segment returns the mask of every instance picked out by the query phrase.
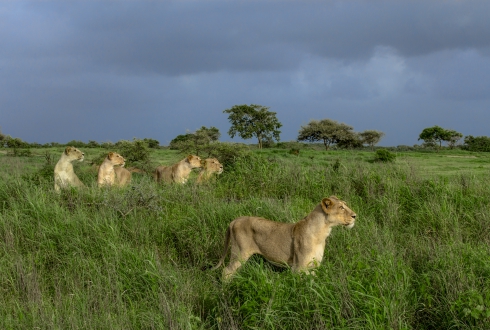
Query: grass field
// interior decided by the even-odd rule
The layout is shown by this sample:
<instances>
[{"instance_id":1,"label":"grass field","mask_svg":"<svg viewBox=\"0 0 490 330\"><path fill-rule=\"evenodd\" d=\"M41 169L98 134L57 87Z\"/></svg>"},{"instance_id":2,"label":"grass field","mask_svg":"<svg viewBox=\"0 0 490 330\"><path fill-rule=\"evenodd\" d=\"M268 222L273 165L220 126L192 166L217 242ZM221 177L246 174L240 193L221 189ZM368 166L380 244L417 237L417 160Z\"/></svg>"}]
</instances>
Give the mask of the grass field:
<instances>
[{"instance_id":1,"label":"grass field","mask_svg":"<svg viewBox=\"0 0 490 330\"><path fill-rule=\"evenodd\" d=\"M132 186L124 189L99 189L95 187L96 173L87 162L77 165L75 171L88 188L54 193L51 167L46 165L46 149L36 149L31 157L13 157L0 153L0 329L485 329L490 328L490 154L455 151L398 153L393 164L373 163L374 153L366 151L337 151L301 150L298 157L282 149L253 150L251 156L240 159L213 182L198 186L192 180L184 186L157 186L148 175L134 173ZM328 239L324 259L315 276L295 273L273 266L260 257L253 257L229 283L221 283L221 271L202 270L216 263L220 256L225 229L230 221L241 215L254 215L285 222L295 222L308 214L321 199L331 195L343 198L358 215L354 229L335 228ZM177 151L157 150L151 154L153 164L169 164L184 158ZM88 160L102 154L102 149L83 149ZM57 162L63 148L47 150Z\"/></svg>"}]
</instances>

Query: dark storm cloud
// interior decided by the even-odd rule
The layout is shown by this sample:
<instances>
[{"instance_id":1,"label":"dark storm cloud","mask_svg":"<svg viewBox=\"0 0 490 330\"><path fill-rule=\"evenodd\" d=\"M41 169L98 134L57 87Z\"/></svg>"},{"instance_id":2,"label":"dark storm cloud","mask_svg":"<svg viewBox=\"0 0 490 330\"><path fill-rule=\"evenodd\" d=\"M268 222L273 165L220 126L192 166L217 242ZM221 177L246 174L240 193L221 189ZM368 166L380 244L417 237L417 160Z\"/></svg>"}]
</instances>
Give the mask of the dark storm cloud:
<instances>
[{"instance_id":1,"label":"dark storm cloud","mask_svg":"<svg viewBox=\"0 0 490 330\"><path fill-rule=\"evenodd\" d=\"M205 125L219 127L225 140L229 125L222 111L234 105L255 103L271 107L283 124L282 140L295 140L299 126L312 119L331 118L354 126L356 130L379 129L388 133L382 141L388 144L413 144L424 125L444 124L465 134L487 135L485 110L490 106L490 2L486 1L252 1L101 1L0 1L0 126L3 132L31 141L111 140L152 137L166 143L176 136ZM463 110L472 115L462 115Z\"/></svg>"},{"instance_id":2,"label":"dark storm cloud","mask_svg":"<svg viewBox=\"0 0 490 330\"><path fill-rule=\"evenodd\" d=\"M490 1L314 1L309 2L291 1L118 1L55 2L36 1L17 6L20 13L9 21L18 27L10 37L11 56L66 56L94 63L95 65L131 73L156 73L173 75L226 70L250 71L259 70L279 70L296 67L304 54L308 53L322 57L352 60L370 58L376 46L388 46L399 52L401 56L417 56L440 50L451 49L482 48L490 45L490 21L487 14L490 10ZM27 41L21 46L16 45L19 38ZM29 23L25 24L27 10Z\"/></svg>"}]
</instances>

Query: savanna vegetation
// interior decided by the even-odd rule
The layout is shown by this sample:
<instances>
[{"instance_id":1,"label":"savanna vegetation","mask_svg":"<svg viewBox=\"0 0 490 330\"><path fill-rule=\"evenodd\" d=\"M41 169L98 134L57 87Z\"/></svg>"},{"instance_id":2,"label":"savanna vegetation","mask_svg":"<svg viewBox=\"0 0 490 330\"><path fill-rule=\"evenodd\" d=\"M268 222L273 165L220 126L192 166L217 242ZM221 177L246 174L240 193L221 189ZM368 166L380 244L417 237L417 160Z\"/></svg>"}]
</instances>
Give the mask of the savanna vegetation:
<instances>
[{"instance_id":1,"label":"savanna vegetation","mask_svg":"<svg viewBox=\"0 0 490 330\"><path fill-rule=\"evenodd\" d=\"M28 156L0 154L0 329L308 329L489 329L490 318L490 154L460 150L384 152L315 149L300 143L283 144L271 149L249 150L247 146L236 147L218 144L213 152L226 158L224 173L206 184L195 185L192 177L186 185L158 185L146 174L134 173L131 185L123 189L100 189L96 187L96 174L89 161L108 151L102 148L84 149L87 161L75 164L75 172L88 188L65 190L58 194L53 189L53 167L65 147L33 148ZM259 257L252 258L229 283L221 283L221 270L208 270L220 258L225 230L229 222L240 215L254 215L285 222L294 222L305 216L322 198L334 194L345 200L358 216L354 229L335 228L328 239L324 260L315 275L296 274L287 269L278 268ZM183 157L177 150L153 149L144 155L148 167L176 162Z\"/></svg>"}]
</instances>

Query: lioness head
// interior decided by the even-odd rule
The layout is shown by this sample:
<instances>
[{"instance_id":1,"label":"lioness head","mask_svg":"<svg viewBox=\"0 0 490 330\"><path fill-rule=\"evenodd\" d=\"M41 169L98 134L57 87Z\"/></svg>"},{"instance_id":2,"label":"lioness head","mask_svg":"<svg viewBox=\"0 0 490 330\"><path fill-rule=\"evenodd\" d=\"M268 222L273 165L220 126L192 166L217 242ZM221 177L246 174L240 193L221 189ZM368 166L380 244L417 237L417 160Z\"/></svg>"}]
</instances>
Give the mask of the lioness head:
<instances>
[{"instance_id":1,"label":"lioness head","mask_svg":"<svg viewBox=\"0 0 490 330\"><path fill-rule=\"evenodd\" d=\"M339 199L335 196L331 196L327 198L324 198L321 203L322 210L328 215L328 220L334 223L345 226L349 229L353 227L355 223L356 213L349 208L345 203L345 202Z\"/></svg>"},{"instance_id":2,"label":"lioness head","mask_svg":"<svg viewBox=\"0 0 490 330\"><path fill-rule=\"evenodd\" d=\"M84 153L82 152L78 149L72 146L68 146L65 150L64 154L70 158L68 159L82 161L84 160Z\"/></svg>"},{"instance_id":3,"label":"lioness head","mask_svg":"<svg viewBox=\"0 0 490 330\"><path fill-rule=\"evenodd\" d=\"M223 165L215 158L208 158L203 161L203 167L206 172L210 174L214 173L221 174L223 171Z\"/></svg>"},{"instance_id":4,"label":"lioness head","mask_svg":"<svg viewBox=\"0 0 490 330\"><path fill-rule=\"evenodd\" d=\"M186 158L186 162L190 164L192 168L201 168L202 166L201 162L201 158L197 156L193 155L188 155Z\"/></svg>"},{"instance_id":5,"label":"lioness head","mask_svg":"<svg viewBox=\"0 0 490 330\"><path fill-rule=\"evenodd\" d=\"M112 165L120 165L121 167L125 165L125 160L120 154L113 152L109 152L107 159L111 162Z\"/></svg>"}]
</instances>

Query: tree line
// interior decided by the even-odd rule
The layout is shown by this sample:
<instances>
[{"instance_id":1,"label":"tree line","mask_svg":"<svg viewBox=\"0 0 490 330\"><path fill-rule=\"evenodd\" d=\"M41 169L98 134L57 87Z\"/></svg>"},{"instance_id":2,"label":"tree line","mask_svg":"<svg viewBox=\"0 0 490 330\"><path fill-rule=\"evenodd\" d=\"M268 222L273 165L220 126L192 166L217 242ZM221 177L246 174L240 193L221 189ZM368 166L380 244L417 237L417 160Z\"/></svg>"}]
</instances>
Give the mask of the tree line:
<instances>
[{"instance_id":1,"label":"tree line","mask_svg":"<svg viewBox=\"0 0 490 330\"><path fill-rule=\"evenodd\" d=\"M245 105L236 105L222 112L228 114L228 119L231 125L228 134L231 138L238 136L244 140L255 138L259 149L272 145L274 141L279 142L282 125L276 117L276 112L270 111L268 107L255 104ZM352 126L331 119L327 118L319 120L311 120L308 124L301 126L297 138L297 142L322 142L327 151L334 145L339 148L360 148L366 145L372 149L386 134L377 130L366 130L362 132L355 132ZM213 149L212 144L218 141L221 134L216 127L208 127L203 126L194 132L179 135L170 142L170 148L185 151L192 151L198 154ZM420 134L418 140L424 140L423 147L441 149L443 141L453 150L464 134L451 129L446 129L436 126L425 128ZM47 147L53 147L65 145L70 145L80 148L86 147L91 148L101 147L110 148L126 141L97 143L99 142L91 140L87 143L75 139L64 144L53 142L42 145L37 143L28 143L18 138L13 138L0 132L0 147L14 148ZM490 151L490 137L482 136L474 137L470 135L464 138L464 144L459 147L463 149L473 151ZM141 140L150 148L159 148L160 144L158 140L147 138Z\"/></svg>"}]
</instances>

